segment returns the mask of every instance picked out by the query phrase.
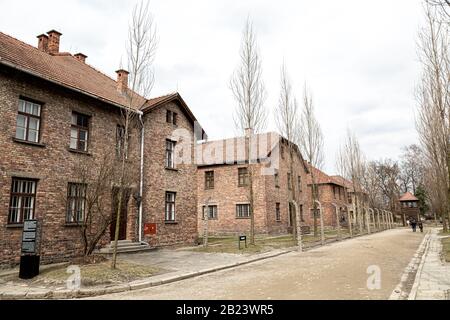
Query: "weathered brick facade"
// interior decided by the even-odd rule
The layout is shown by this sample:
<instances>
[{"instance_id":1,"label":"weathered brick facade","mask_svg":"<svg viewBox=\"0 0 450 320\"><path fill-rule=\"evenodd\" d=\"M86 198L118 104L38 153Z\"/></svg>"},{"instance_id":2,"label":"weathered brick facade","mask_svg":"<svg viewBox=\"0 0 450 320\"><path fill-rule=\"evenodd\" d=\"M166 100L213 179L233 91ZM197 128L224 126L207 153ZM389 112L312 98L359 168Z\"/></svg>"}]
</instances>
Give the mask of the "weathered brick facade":
<instances>
[{"instance_id":1,"label":"weathered brick facade","mask_svg":"<svg viewBox=\"0 0 450 320\"><path fill-rule=\"evenodd\" d=\"M250 218L241 218L237 216L237 205L250 203L250 196L249 186L239 186L239 169L249 167L245 160L246 156L239 158L236 145L244 143L242 138L221 141L211 142L199 147L203 155L214 153L225 153L229 150L234 150L235 158L227 163L220 159L213 159L212 163L200 162L197 178L198 194L198 229L200 236L204 231L203 208L208 201L210 206L217 206L217 217L208 221L208 229L211 234L248 234L250 230ZM282 142L282 148L277 144L269 154L274 157L279 159L279 164L276 171L270 174L263 170L270 166L270 159L260 159L259 163L251 164L253 174L255 233L260 234L285 234L292 231L295 217L295 210L291 208L292 214L289 213L289 202L294 208L293 199L303 211L303 218L307 219L305 214L308 195L308 191L306 183L306 167L301 156L296 150L293 154L293 160L292 191L288 187L288 172L290 172L290 159L286 142ZM205 182L205 172L213 172L214 178L214 187L209 189ZM230 141L234 140L235 146L226 148ZM279 215L277 218L277 205L279 205ZM280 139L278 135L274 134L275 139ZM282 152L283 156L273 154ZM273 173L278 173L278 179ZM258 135L257 139L265 135ZM216 147L210 146L216 143Z\"/></svg>"},{"instance_id":2,"label":"weathered brick facade","mask_svg":"<svg viewBox=\"0 0 450 320\"><path fill-rule=\"evenodd\" d=\"M66 205L64 200L67 193L68 182L76 182L73 172L74 165L87 157L94 159L110 149L114 152L116 127L118 122L118 113L116 109L106 104L59 87L9 68L0 66L0 171L1 175L0 190L0 254L1 264L14 264L19 261L22 230L22 225L8 225L8 212L10 205L10 194L12 177L37 179L37 186L35 216L41 222L41 253L43 262L62 261L80 253L79 231L75 227L66 225ZM31 99L42 103L40 141L38 145L22 143L15 140L16 126L19 98ZM90 133L88 154L69 151L71 119L72 110L90 115Z\"/></svg>"},{"instance_id":3,"label":"weathered brick facade","mask_svg":"<svg viewBox=\"0 0 450 320\"><path fill-rule=\"evenodd\" d=\"M196 239L197 219L196 201L197 197L196 178L196 166L194 162L194 126L193 119L188 116L182 106L183 102L179 96L145 113L144 120L145 136L144 159L145 163L144 170L144 223L156 223L156 235L147 235L146 239L154 246L163 246L179 244L194 244ZM185 162L177 161L174 169L165 168L166 138L177 142L177 147L175 151L175 156L184 153ZM165 192L172 192L176 193L175 221L165 221ZM168 110L177 114L177 124L167 123L166 118Z\"/></svg>"},{"instance_id":4,"label":"weathered brick facade","mask_svg":"<svg viewBox=\"0 0 450 320\"><path fill-rule=\"evenodd\" d=\"M314 180L317 186L318 192L318 199L322 207L323 217L325 227L336 227L337 223L336 206L338 209L341 225L346 225L347 219L348 221L347 213L349 202L348 188L347 190L344 180L337 177L331 177L316 168L309 166L311 171L314 173ZM308 176L308 187L310 195L309 202L309 207L310 209L309 216L311 220L311 225L313 224L314 214L313 216L312 189L312 177L310 173ZM320 226L320 221L317 217L317 224Z\"/></svg>"},{"instance_id":5,"label":"weathered brick facade","mask_svg":"<svg viewBox=\"0 0 450 320\"><path fill-rule=\"evenodd\" d=\"M127 89L127 72L119 69L117 82L85 64L86 55L79 54L75 57L67 53L59 53L59 42L61 34L52 31L53 37L52 52L49 51L48 36L40 36L38 49L0 33L0 242L0 267L15 265L19 262L22 231L22 224L9 224L12 178L32 179L36 181L34 216L40 223L41 238L39 252L43 263L65 261L82 253L80 234L77 226L66 222L68 184L78 182L74 172L76 165L87 160L94 171L100 164L100 160L105 153L116 158L117 137L118 127L122 124L120 107L128 107L124 94ZM197 202L196 167L193 162L194 148L194 128L195 118L178 93L150 100L139 97L133 100L137 105L131 107L142 110L142 122L136 119L136 125L131 132L127 164L138 174L131 187L129 200L127 204L125 239L139 242L139 187L141 128L145 131L142 208L142 234L145 224L154 223L157 227L156 234L141 237L153 246L161 246L194 243L197 236ZM29 100L41 105L39 136L37 144L15 139L19 110L19 99ZM89 117L88 147L86 152L76 152L70 148L72 111ZM166 139L177 141L176 153L188 150L177 146L190 145L189 161L177 165L175 169L165 169ZM166 191L176 192L176 204L175 221L165 222ZM113 185L110 196L103 205L114 216L112 203ZM177 114L176 122L168 123L166 117L167 109ZM112 235L109 228L100 242L100 246L110 242Z\"/></svg>"}]
</instances>

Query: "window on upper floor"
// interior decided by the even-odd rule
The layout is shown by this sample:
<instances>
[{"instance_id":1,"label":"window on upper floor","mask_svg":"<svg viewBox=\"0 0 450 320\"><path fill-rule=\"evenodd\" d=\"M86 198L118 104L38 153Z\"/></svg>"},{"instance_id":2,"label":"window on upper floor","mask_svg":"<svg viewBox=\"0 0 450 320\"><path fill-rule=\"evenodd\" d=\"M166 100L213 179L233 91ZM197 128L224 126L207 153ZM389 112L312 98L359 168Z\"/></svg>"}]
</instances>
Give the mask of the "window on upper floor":
<instances>
[{"instance_id":1,"label":"window on upper floor","mask_svg":"<svg viewBox=\"0 0 450 320\"><path fill-rule=\"evenodd\" d=\"M40 133L41 115L41 105L23 99L19 99L18 112L16 122L16 133L15 138L21 140L35 143L39 142Z\"/></svg>"},{"instance_id":2,"label":"window on upper floor","mask_svg":"<svg viewBox=\"0 0 450 320\"><path fill-rule=\"evenodd\" d=\"M298 184L298 188L299 192L300 192L304 191L302 189L302 180L301 176L298 176L297 182Z\"/></svg>"},{"instance_id":3,"label":"window on upper floor","mask_svg":"<svg viewBox=\"0 0 450 320\"><path fill-rule=\"evenodd\" d=\"M125 126L117 125L116 130L116 154L117 158L121 158L123 154L124 151L125 151L125 157L127 160L128 156L128 150L125 150ZM127 142L128 144L130 141L130 134Z\"/></svg>"},{"instance_id":4,"label":"window on upper floor","mask_svg":"<svg viewBox=\"0 0 450 320\"><path fill-rule=\"evenodd\" d=\"M76 112L72 112L71 123L70 149L85 152L89 151L88 150L89 126L89 116L81 114Z\"/></svg>"},{"instance_id":5,"label":"window on upper floor","mask_svg":"<svg viewBox=\"0 0 450 320\"><path fill-rule=\"evenodd\" d=\"M165 205L165 221L168 222L175 222L175 209L176 193L172 192L166 192Z\"/></svg>"},{"instance_id":6,"label":"window on upper floor","mask_svg":"<svg viewBox=\"0 0 450 320\"><path fill-rule=\"evenodd\" d=\"M8 219L8 224L22 224L26 220L30 220L34 219L35 215L36 191L37 181L33 180L17 178L12 178L12 184L10 194L10 203Z\"/></svg>"},{"instance_id":7,"label":"window on upper floor","mask_svg":"<svg viewBox=\"0 0 450 320\"><path fill-rule=\"evenodd\" d=\"M175 125L177 125L178 119L178 114L170 110L167 110L166 113L166 122Z\"/></svg>"},{"instance_id":8,"label":"window on upper floor","mask_svg":"<svg viewBox=\"0 0 450 320\"><path fill-rule=\"evenodd\" d=\"M277 171L274 175L274 177L275 187L279 188L280 187L279 174Z\"/></svg>"},{"instance_id":9,"label":"window on upper floor","mask_svg":"<svg viewBox=\"0 0 450 320\"><path fill-rule=\"evenodd\" d=\"M166 168L171 169L175 169L175 160L174 156L175 154L175 150L176 142L168 139L166 141L166 157L165 164Z\"/></svg>"},{"instance_id":10,"label":"window on upper floor","mask_svg":"<svg viewBox=\"0 0 450 320\"><path fill-rule=\"evenodd\" d=\"M239 187L249 186L249 173L247 168L239 168L238 171L238 183Z\"/></svg>"},{"instance_id":11,"label":"window on upper floor","mask_svg":"<svg viewBox=\"0 0 450 320\"><path fill-rule=\"evenodd\" d=\"M205 173L205 189L214 189L214 171L208 171L206 172Z\"/></svg>"}]
</instances>

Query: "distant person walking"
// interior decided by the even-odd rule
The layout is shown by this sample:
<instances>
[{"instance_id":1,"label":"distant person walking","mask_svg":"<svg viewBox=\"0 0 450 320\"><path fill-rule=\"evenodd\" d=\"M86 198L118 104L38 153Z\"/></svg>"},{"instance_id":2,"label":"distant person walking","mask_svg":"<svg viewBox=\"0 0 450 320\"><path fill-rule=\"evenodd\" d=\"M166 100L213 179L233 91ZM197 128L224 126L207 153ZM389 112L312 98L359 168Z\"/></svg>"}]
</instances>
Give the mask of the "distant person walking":
<instances>
[{"instance_id":1,"label":"distant person walking","mask_svg":"<svg viewBox=\"0 0 450 320\"><path fill-rule=\"evenodd\" d=\"M418 225L421 233L423 233L423 227L424 229L423 224L423 223L421 220Z\"/></svg>"},{"instance_id":2,"label":"distant person walking","mask_svg":"<svg viewBox=\"0 0 450 320\"><path fill-rule=\"evenodd\" d=\"M413 221L412 219L410 223L413 231L414 232L416 232L417 226L417 222L413 219Z\"/></svg>"}]
</instances>

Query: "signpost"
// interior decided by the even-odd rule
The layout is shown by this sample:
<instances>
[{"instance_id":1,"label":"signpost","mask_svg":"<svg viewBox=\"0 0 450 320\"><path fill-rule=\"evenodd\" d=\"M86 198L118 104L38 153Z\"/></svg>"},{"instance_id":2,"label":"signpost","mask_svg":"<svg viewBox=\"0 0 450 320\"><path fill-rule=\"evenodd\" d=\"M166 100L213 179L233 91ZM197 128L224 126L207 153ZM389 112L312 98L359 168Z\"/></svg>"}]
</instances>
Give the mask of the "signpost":
<instances>
[{"instance_id":1,"label":"signpost","mask_svg":"<svg viewBox=\"0 0 450 320\"><path fill-rule=\"evenodd\" d=\"M38 220L26 220L23 227L22 240L20 265L19 278L24 279L31 279L39 275L39 271L40 257L37 253L37 240Z\"/></svg>"},{"instance_id":2,"label":"signpost","mask_svg":"<svg viewBox=\"0 0 450 320\"><path fill-rule=\"evenodd\" d=\"M244 236L239 236L239 250L241 250L241 242L245 242L245 248L249 247L247 245L247 236L243 235Z\"/></svg>"}]
</instances>

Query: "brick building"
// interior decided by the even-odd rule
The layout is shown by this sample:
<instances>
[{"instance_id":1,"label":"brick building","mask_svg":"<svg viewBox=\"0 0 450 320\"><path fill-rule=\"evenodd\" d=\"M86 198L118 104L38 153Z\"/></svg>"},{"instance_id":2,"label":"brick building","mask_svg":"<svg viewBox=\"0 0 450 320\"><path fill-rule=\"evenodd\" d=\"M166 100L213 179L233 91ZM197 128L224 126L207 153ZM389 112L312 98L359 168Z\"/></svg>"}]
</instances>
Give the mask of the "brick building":
<instances>
[{"instance_id":1,"label":"brick building","mask_svg":"<svg viewBox=\"0 0 450 320\"><path fill-rule=\"evenodd\" d=\"M203 233L205 212L208 204L208 229L211 234L222 235L248 234L250 229L249 170L253 172L255 234L285 234L292 231L295 224L295 211L297 207L304 222L308 195L306 182L307 168L298 149L294 147L292 169L290 163L289 143L274 132L266 134L252 135L251 142L243 136L235 138L204 143L198 146L197 158L198 166L197 184L198 188L198 224L199 234ZM252 164L248 165L247 146L250 142L258 152L251 156Z\"/></svg>"},{"instance_id":2,"label":"brick building","mask_svg":"<svg viewBox=\"0 0 450 320\"><path fill-rule=\"evenodd\" d=\"M312 174L314 174L314 179L317 186L319 201L323 211L324 225L326 227L337 227L337 217L336 210L338 210L340 223L343 226L347 225L348 218L347 213L349 202L349 193L343 178L335 176L330 176L320 170L309 165L311 174L308 175L308 186L310 194L312 194L313 181ZM309 217L309 222L312 226L314 217L312 199L309 203L310 212ZM319 227L321 220L317 219Z\"/></svg>"},{"instance_id":3,"label":"brick building","mask_svg":"<svg viewBox=\"0 0 450 320\"><path fill-rule=\"evenodd\" d=\"M184 163L177 164L175 155L179 144L193 151L195 118L179 94L175 94L148 100L133 93L128 88L128 72L121 70L117 71L117 80L111 79L87 64L85 55L60 52L59 47L62 34L54 30L38 37L38 46L34 47L0 32L0 262L3 266L17 264L20 254L23 219L38 219L40 226L40 252L43 263L63 261L80 254L81 248L78 226L82 220L85 205L81 190L73 169L77 163L88 160L93 168L98 168L101 155L110 154L112 158L120 144L121 110L130 106L142 121L132 133L130 144L130 164L140 173L136 184L127 193L119 239L135 241L145 240L154 246L193 243L197 233L195 172L196 168L193 162L194 152L186 153ZM111 198L103 204L113 217L114 194L112 186ZM114 235L109 229L100 244L105 245ZM151 232L144 233L144 226L150 224ZM131 93L134 97L131 107L127 98ZM198 139L205 133L200 129Z\"/></svg>"},{"instance_id":4,"label":"brick building","mask_svg":"<svg viewBox=\"0 0 450 320\"><path fill-rule=\"evenodd\" d=\"M406 220L412 221L410 220L414 219L417 221L420 221L420 216L419 199L415 197L412 193L408 192L405 193L405 194L401 196L399 200L400 204L402 220L403 224L406 225Z\"/></svg>"}]
</instances>

